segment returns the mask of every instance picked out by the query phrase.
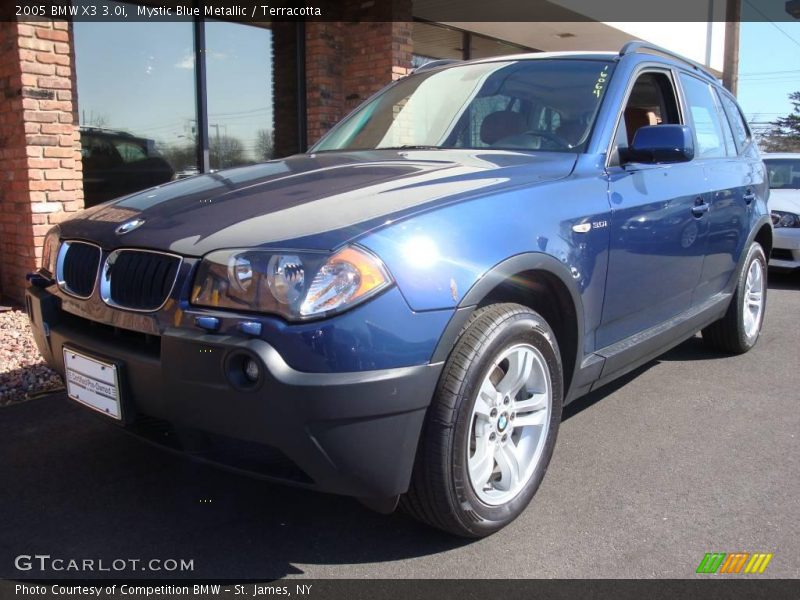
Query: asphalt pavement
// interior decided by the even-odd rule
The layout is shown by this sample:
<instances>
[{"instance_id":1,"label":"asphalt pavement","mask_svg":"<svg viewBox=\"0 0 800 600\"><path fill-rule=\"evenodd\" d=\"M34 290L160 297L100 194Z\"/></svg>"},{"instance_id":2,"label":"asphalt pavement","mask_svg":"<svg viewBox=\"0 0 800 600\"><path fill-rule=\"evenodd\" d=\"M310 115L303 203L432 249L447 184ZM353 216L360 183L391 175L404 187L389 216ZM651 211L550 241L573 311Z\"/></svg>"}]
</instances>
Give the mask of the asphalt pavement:
<instances>
[{"instance_id":1,"label":"asphalt pavement","mask_svg":"<svg viewBox=\"0 0 800 600\"><path fill-rule=\"evenodd\" d=\"M740 357L724 357L708 352L696 337L628 376L568 406L551 466L533 503L513 525L487 539L467 542L427 528L400 514L384 516L370 512L351 499L286 488L201 465L144 444L58 394L0 409L0 578L38 577L40 573L15 569L16 556L42 554L55 558L98 559L192 559L194 569L180 575L207 580L254 581L284 576L366 578L692 577L705 552L768 552L774 555L762 577L799 577L800 568L800 275L772 276L764 333L754 351ZM127 570L96 573L107 578L166 577L170 574ZM42 575L67 579L87 574L48 571Z\"/></svg>"}]
</instances>

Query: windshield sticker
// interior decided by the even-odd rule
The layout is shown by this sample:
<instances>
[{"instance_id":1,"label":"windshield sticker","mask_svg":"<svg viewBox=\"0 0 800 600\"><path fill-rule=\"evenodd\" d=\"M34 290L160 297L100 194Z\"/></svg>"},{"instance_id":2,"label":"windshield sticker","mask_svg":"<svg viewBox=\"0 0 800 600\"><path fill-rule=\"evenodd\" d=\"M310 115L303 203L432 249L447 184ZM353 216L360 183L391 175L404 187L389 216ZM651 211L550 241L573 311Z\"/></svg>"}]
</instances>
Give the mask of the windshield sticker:
<instances>
[{"instance_id":1,"label":"windshield sticker","mask_svg":"<svg viewBox=\"0 0 800 600\"><path fill-rule=\"evenodd\" d=\"M599 76L592 93L599 99L601 95L608 77L608 65L605 65Z\"/></svg>"}]
</instances>

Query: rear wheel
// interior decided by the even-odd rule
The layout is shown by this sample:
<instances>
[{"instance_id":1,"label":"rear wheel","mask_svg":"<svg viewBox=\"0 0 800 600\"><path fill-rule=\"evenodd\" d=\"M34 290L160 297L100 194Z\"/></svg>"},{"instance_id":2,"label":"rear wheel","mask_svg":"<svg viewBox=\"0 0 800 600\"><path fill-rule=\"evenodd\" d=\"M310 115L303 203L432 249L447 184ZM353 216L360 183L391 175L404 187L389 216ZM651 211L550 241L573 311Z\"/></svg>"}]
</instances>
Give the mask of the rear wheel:
<instances>
[{"instance_id":1,"label":"rear wheel","mask_svg":"<svg viewBox=\"0 0 800 600\"><path fill-rule=\"evenodd\" d=\"M540 485L551 456L561 415L562 399L562 372L556 339L550 327L540 315L524 306L513 304L496 304L478 310L459 338L445 366L424 428L409 492L401 500L402 509L424 522L461 536L480 537L491 534L514 520L526 507Z\"/></svg>"},{"instance_id":2,"label":"rear wheel","mask_svg":"<svg viewBox=\"0 0 800 600\"><path fill-rule=\"evenodd\" d=\"M712 348L726 353L741 354L751 349L756 343L760 334L765 313L767 290L767 260L761 245L754 241L749 250L737 283L736 289L730 305L725 315L702 331L703 338Z\"/></svg>"}]
</instances>

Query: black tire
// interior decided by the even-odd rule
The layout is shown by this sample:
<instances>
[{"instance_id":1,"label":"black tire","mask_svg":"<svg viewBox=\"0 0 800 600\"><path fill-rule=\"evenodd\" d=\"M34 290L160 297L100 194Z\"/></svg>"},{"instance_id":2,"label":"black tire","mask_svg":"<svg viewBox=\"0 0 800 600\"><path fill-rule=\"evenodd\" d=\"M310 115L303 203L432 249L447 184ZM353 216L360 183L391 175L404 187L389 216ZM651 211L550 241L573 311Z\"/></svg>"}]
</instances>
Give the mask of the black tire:
<instances>
[{"instance_id":1,"label":"black tire","mask_svg":"<svg viewBox=\"0 0 800 600\"><path fill-rule=\"evenodd\" d=\"M757 343L763 323L764 316L766 311L767 291L767 260L762 247L756 242L752 242L738 277L734 295L727 311L723 317L702 330L703 339L709 347L717 351L732 354L742 354L750 350ZM762 307L757 327L754 333L748 335L745 327L744 316L746 297L746 285L748 273L754 261L760 262L762 271L763 283L763 294Z\"/></svg>"},{"instance_id":2,"label":"black tire","mask_svg":"<svg viewBox=\"0 0 800 600\"><path fill-rule=\"evenodd\" d=\"M526 307L516 304L495 304L477 310L460 335L445 365L423 429L409 491L401 498L400 507L416 519L459 536L477 538L492 534L511 522L526 508L540 485L550 460L556 440L563 402L563 374L558 345L552 329L540 315ZM480 500L473 489L467 470L468 450L472 411L476 400L478 388L497 357L505 350L519 343L531 344L541 353L550 375L552 399L547 433L538 463L524 487L505 504L489 505Z\"/></svg>"}]
</instances>

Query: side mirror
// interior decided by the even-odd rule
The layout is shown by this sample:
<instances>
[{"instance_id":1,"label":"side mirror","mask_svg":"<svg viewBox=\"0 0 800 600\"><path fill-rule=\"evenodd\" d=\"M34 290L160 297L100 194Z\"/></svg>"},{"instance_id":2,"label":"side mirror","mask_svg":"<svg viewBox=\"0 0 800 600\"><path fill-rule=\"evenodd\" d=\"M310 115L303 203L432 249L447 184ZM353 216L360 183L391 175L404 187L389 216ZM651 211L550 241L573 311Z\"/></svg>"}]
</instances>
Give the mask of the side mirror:
<instances>
[{"instance_id":1,"label":"side mirror","mask_svg":"<svg viewBox=\"0 0 800 600\"><path fill-rule=\"evenodd\" d=\"M623 163L630 163L634 162L652 164L688 162L694 158L694 140L692 131L688 126L675 124L664 124L652 126L644 126L636 130L632 145L623 152L621 158Z\"/></svg>"}]
</instances>

